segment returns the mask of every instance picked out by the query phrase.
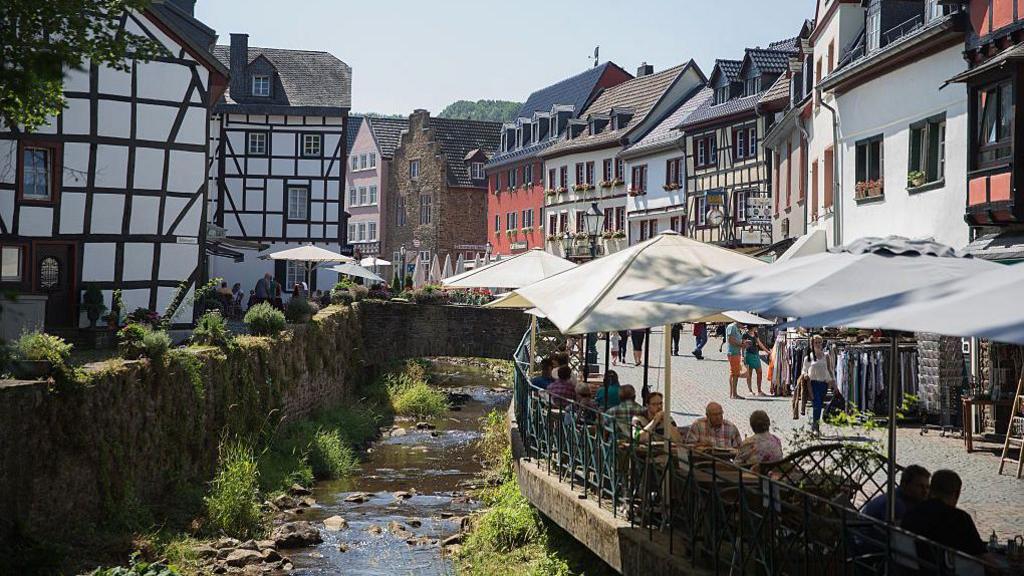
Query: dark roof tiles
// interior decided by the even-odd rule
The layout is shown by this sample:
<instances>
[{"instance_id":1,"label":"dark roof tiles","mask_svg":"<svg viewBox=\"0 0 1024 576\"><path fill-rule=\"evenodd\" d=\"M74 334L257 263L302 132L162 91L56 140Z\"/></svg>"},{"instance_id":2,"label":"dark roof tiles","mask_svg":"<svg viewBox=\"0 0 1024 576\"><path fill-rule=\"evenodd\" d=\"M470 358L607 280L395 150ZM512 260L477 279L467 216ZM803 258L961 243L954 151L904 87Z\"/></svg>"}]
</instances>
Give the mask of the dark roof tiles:
<instances>
[{"instance_id":1,"label":"dark roof tiles","mask_svg":"<svg viewBox=\"0 0 1024 576\"><path fill-rule=\"evenodd\" d=\"M346 129L347 151L351 152L363 121L364 120L362 116L354 115L349 115Z\"/></svg>"},{"instance_id":2,"label":"dark roof tiles","mask_svg":"<svg viewBox=\"0 0 1024 576\"><path fill-rule=\"evenodd\" d=\"M248 59L250 63L261 56L265 57L275 68L284 90L288 106L322 108L351 108L351 67L328 52L254 47L250 46L248 50ZM218 45L213 47L213 53L226 67L230 68L230 46ZM227 94L228 103L233 103Z\"/></svg>"},{"instance_id":3,"label":"dark roof tiles","mask_svg":"<svg viewBox=\"0 0 1024 576\"><path fill-rule=\"evenodd\" d=\"M707 123L719 119L745 113L754 113L760 94L738 98L735 98L720 104L714 104L714 99L708 99L679 126L684 129L701 124Z\"/></svg>"},{"instance_id":4,"label":"dark roof tiles","mask_svg":"<svg viewBox=\"0 0 1024 576\"><path fill-rule=\"evenodd\" d=\"M746 55L757 67L761 73L774 74L779 74L788 70L790 53L776 50L753 48L746 50Z\"/></svg>"},{"instance_id":5,"label":"dark roof tiles","mask_svg":"<svg viewBox=\"0 0 1024 576\"><path fill-rule=\"evenodd\" d=\"M472 151L479 149L488 154L492 153L499 147L501 123L430 117L430 124L435 140L440 146L447 160L448 181L449 185L460 187L487 187L485 182L475 181L470 178L466 157Z\"/></svg>"},{"instance_id":6,"label":"dark roof tiles","mask_svg":"<svg viewBox=\"0 0 1024 576\"><path fill-rule=\"evenodd\" d=\"M532 93L520 108L517 117L532 117L534 112L549 112L554 105L573 105L575 113L579 114L593 93L598 81L609 68L620 68L610 61L565 79Z\"/></svg>"},{"instance_id":7,"label":"dark roof tiles","mask_svg":"<svg viewBox=\"0 0 1024 576\"><path fill-rule=\"evenodd\" d=\"M716 66L719 71L727 77L730 82L737 80L742 64L742 60L736 60L718 59L716 62Z\"/></svg>"},{"instance_id":8,"label":"dark roof tiles","mask_svg":"<svg viewBox=\"0 0 1024 576\"><path fill-rule=\"evenodd\" d=\"M689 118L700 106L713 97L713 90L708 87L700 87L686 101L635 144L626 149L630 153L657 148L682 136L681 132L677 130L678 126Z\"/></svg>"},{"instance_id":9,"label":"dark roof tiles","mask_svg":"<svg viewBox=\"0 0 1024 576\"><path fill-rule=\"evenodd\" d=\"M368 123L380 150L381 157L387 159L393 158L395 149L400 145L402 131L403 132L408 130L409 122L407 118L395 118L371 117L364 120Z\"/></svg>"}]
</instances>

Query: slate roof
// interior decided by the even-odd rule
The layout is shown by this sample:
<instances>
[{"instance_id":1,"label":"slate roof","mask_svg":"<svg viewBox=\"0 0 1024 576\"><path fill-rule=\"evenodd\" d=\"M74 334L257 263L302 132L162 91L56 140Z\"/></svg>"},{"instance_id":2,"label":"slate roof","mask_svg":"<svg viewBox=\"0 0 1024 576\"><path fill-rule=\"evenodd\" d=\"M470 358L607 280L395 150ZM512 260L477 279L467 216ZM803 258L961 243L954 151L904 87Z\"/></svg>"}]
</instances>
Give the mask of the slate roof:
<instances>
[{"instance_id":1,"label":"slate roof","mask_svg":"<svg viewBox=\"0 0 1024 576\"><path fill-rule=\"evenodd\" d=\"M376 117L364 119L368 123L380 150L381 157L387 159L393 158L395 149L400 145L402 131L403 132L408 130L409 122L407 118L387 118Z\"/></svg>"},{"instance_id":2,"label":"slate roof","mask_svg":"<svg viewBox=\"0 0 1024 576\"><path fill-rule=\"evenodd\" d=\"M608 68L622 68L609 61L534 92L528 97L519 110L517 117L531 117L534 112L546 112L551 110L552 106L558 104L563 105L570 104L575 106L574 110L576 114L580 113L593 93L597 83Z\"/></svg>"},{"instance_id":3,"label":"slate roof","mask_svg":"<svg viewBox=\"0 0 1024 576\"><path fill-rule=\"evenodd\" d=\"M701 124L705 124L717 119L745 113L754 113L760 94L750 96L735 98L721 104L714 104L714 99L708 99L678 127L685 129Z\"/></svg>"},{"instance_id":4,"label":"slate roof","mask_svg":"<svg viewBox=\"0 0 1024 576\"><path fill-rule=\"evenodd\" d=\"M150 11L164 24L174 32L213 67L220 73L226 76L228 72L227 67L212 54L211 50L217 39L216 31L204 24L183 8L181 0L153 0L149 7Z\"/></svg>"},{"instance_id":5,"label":"slate roof","mask_svg":"<svg viewBox=\"0 0 1024 576\"><path fill-rule=\"evenodd\" d=\"M742 64L742 60L736 60L716 59L716 67L727 77L730 82L737 80Z\"/></svg>"},{"instance_id":6,"label":"slate roof","mask_svg":"<svg viewBox=\"0 0 1024 576\"><path fill-rule=\"evenodd\" d=\"M680 138L683 134L675 128L687 120L700 106L713 97L713 89L705 86L698 89L680 106L641 139L627 149L624 154L629 155L655 150Z\"/></svg>"},{"instance_id":7,"label":"slate roof","mask_svg":"<svg viewBox=\"0 0 1024 576\"><path fill-rule=\"evenodd\" d=\"M347 151L351 152L363 121L363 117L358 115L350 115L348 118L346 138L347 142Z\"/></svg>"},{"instance_id":8,"label":"slate roof","mask_svg":"<svg viewBox=\"0 0 1024 576\"><path fill-rule=\"evenodd\" d=\"M262 55L273 64L280 79L289 106L319 108L351 108L351 68L344 62L327 52L254 47L248 46L248 59L249 63ZM215 45L212 52L225 67L230 68L230 45ZM227 104L234 104L230 97L230 88L225 96Z\"/></svg>"},{"instance_id":9,"label":"slate roof","mask_svg":"<svg viewBox=\"0 0 1024 576\"><path fill-rule=\"evenodd\" d=\"M762 73L775 74L779 74L788 71L790 52L767 49L752 48L746 50L746 54Z\"/></svg>"},{"instance_id":10,"label":"slate roof","mask_svg":"<svg viewBox=\"0 0 1024 576\"><path fill-rule=\"evenodd\" d=\"M771 42L768 47L768 50L782 51L787 52L796 52L799 48L800 40L799 36L787 39ZM808 22L813 30L813 20L805 20L805 27Z\"/></svg>"},{"instance_id":11,"label":"slate roof","mask_svg":"<svg viewBox=\"0 0 1024 576\"><path fill-rule=\"evenodd\" d=\"M499 148L501 123L471 120L453 119L430 117L430 124L435 141L439 144L446 158L449 185L459 187L479 187L481 182L470 180L466 157L473 150L480 149L489 155Z\"/></svg>"},{"instance_id":12,"label":"slate roof","mask_svg":"<svg viewBox=\"0 0 1024 576\"><path fill-rule=\"evenodd\" d=\"M584 118L591 114L610 112L612 108L632 109L633 115L628 123L617 130L608 129L596 135L590 135L589 129L572 139L562 139L545 151L542 156L552 156L588 149L617 144L619 139L644 120L666 91L683 73L689 66L695 65L692 61L665 70L659 73L638 77L602 91L600 95L578 116Z\"/></svg>"}]
</instances>

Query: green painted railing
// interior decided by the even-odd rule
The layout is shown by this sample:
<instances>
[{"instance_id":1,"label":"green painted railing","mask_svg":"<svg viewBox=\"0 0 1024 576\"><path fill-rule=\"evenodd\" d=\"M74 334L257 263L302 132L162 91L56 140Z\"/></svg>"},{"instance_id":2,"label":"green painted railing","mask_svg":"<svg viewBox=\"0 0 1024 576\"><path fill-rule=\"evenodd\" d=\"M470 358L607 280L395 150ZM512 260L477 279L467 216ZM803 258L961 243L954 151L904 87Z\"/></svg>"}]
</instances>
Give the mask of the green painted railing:
<instances>
[{"instance_id":1,"label":"green painted railing","mask_svg":"<svg viewBox=\"0 0 1024 576\"><path fill-rule=\"evenodd\" d=\"M529 458L587 498L593 498L614 516L624 518L634 527L646 530L650 538L661 532L670 553L687 559L692 565L721 574L810 575L834 574L851 575L884 574L985 575L985 566L979 560L859 513L852 505L849 492L813 493L663 438L650 436L640 441L604 413L572 401L551 396L530 384L529 336L527 332L515 354L514 406L518 429Z\"/></svg>"}]
</instances>

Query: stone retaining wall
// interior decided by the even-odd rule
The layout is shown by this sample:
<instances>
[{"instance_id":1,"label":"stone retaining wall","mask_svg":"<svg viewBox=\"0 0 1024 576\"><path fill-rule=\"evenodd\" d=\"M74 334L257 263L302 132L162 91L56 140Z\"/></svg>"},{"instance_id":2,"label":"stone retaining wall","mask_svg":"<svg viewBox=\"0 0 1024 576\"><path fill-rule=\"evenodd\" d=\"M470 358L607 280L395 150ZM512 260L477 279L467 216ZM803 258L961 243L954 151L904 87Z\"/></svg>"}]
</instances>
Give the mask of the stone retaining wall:
<instances>
[{"instance_id":1,"label":"stone retaining wall","mask_svg":"<svg viewBox=\"0 0 1024 576\"><path fill-rule=\"evenodd\" d=\"M362 302L350 308L328 308L309 325L295 326L276 338L238 337L228 350L208 349L189 351L192 361L171 360L166 368L155 368L148 360L111 363L92 375L88 386L50 388L42 382L0 381L0 541L15 525L28 534L65 533L109 517L137 503L156 506L173 501L183 490L207 483L214 471L219 440L227 434L257 435L279 416L294 420L351 399L361 382L391 361L423 356L454 356L511 357L526 326L522 313L461 307ZM184 364L198 366L201 378L190 376Z\"/></svg>"}]
</instances>

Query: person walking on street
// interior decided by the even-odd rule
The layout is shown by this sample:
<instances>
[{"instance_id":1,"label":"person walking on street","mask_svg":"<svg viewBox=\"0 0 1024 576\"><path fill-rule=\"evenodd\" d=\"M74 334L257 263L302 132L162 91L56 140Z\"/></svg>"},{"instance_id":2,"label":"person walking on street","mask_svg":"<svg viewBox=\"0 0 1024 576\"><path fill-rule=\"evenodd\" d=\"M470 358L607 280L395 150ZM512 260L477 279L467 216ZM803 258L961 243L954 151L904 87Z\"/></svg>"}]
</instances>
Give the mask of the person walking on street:
<instances>
[{"instance_id":1,"label":"person walking on street","mask_svg":"<svg viewBox=\"0 0 1024 576\"><path fill-rule=\"evenodd\" d=\"M620 356L620 343L622 339L618 331L612 331L608 333L610 354L611 354L611 363L613 366L618 364Z\"/></svg>"},{"instance_id":2,"label":"person walking on street","mask_svg":"<svg viewBox=\"0 0 1024 576\"><path fill-rule=\"evenodd\" d=\"M739 378L743 376L742 367L743 344L741 327L739 323L733 322L726 327L725 334L727 349L727 356L730 368L729 385L729 395L731 399L743 399L737 392L737 386Z\"/></svg>"},{"instance_id":3,"label":"person walking on street","mask_svg":"<svg viewBox=\"0 0 1024 576\"><path fill-rule=\"evenodd\" d=\"M681 335L681 331L682 327L681 323L675 323L671 325L672 353L673 356L677 356L679 353L679 343Z\"/></svg>"},{"instance_id":4,"label":"person walking on street","mask_svg":"<svg viewBox=\"0 0 1024 576\"><path fill-rule=\"evenodd\" d=\"M636 366L640 366L642 361L642 354L645 341L646 331L642 329L634 329L630 331L630 336L632 341L633 349L634 362Z\"/></svg>"},{"instance_id":5,"label":"person walking on street","mask_svg":"<svg viewBox=\"0 0 1024 576\"><path fill-rule=\"evenodd\" d=\"M693 324L693 335L695 338L695 348L692 354L697 360L703 360L703 355L702 351L708 340L707 324L703 322L697 322Z\"/></svg>"},{"instance_id":6,"label":"person walking on street","mask_svg":"<svg viewBox=\"0 0 1024 576\"><path fill-rule=\"evenodd\" d=\"M265 273L263 277L257 281L254 291L254 300L250 302L250 307L261 302L269 300L271 296L272 282L272 277L269 273Z\"/></svg>"},{"instance_id":7,"label":"person walking on street","mask_svg":"<svg viewBox=\"0 0 1024 576\"><path fill-rule=\"evenodd\" d=\"M829 387L835 386L835 380L830 366L828 357L823 348L823 339L821 335L814 335L811 340L811 346L804 361L803 374L809 378L812 396L812 430L816 432L819 430L819 423L824 405L824 400Z\"/></svg>"},{"instance_id":8,"label":"person walking on street","mask_svg":"<svg viewBox=\"0 0 1024 576\"><path fill-rule=\"evenodd\" d=\"M624 365L626 362L626 356L627 348L629 337L629 330L621 330L617 332L619 337L618 343L619 355L620 360Z\"/></svg>"},{"instance_id":9,"label":"person walking on street","mask_svg":"<svg viewBox=\"0 0 1024 576\"><path fill-rule=\"evenodd\" d=\"M754 394L752 386L752 374L756 372L757 380L757 396L765 396L762 388L763 374L760 353L762 351L770 353L760 340L757 333L757 329L755 325L751 325L747 327L747 332L743 335L744 355L744 363L747 367L746 378L748 390L752 396Z\"/></svg>"}]
</instances>

